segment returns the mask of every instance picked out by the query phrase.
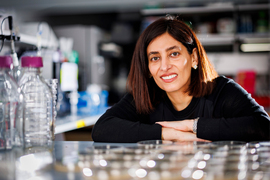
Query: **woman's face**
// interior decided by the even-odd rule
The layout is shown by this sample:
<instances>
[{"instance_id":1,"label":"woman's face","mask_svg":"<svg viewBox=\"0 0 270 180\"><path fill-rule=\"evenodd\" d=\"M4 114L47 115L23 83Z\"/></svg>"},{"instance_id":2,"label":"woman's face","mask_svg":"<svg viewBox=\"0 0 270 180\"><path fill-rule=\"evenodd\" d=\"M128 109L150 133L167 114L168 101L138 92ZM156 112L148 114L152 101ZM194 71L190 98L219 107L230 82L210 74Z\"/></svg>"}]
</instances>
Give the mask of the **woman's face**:
<instances>
[{"instance_id":1,"label":"woman's face","mask_svg":"<svg viewBox=\"0 0 270 180\"><path fill-rule=\"evenodd\" d=\"M190 55L187 50L185 46L180 42L175 39L170 35L168 33L164 33L151 41L147 48L147 55L149 64L148 67L150 72L156 83L160 88L168 93L178 92L182 92L186 91L190 83L191 75L191 70L192 66L197 65L197 58L196 49L194 49L192 54Z\"/></svg>"}]
</instances>

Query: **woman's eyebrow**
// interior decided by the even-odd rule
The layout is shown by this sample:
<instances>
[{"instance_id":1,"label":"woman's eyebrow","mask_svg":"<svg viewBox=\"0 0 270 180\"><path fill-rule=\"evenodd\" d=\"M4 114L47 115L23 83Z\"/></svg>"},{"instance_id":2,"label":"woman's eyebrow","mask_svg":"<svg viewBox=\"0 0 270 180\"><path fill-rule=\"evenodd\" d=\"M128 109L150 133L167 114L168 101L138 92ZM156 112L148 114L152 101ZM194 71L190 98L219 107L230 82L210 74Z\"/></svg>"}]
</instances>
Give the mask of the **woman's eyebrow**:
<instances>
[{"instance_id":1,"label":"woman's eyebrow","mask_svg":"<svg viewBox=\"0 0 270 180\"><path fill-rule=\"evenodd\" d=\"M151 51L153 52L149 52L148 55L149 56L153 54L158 54L160 52L156 51Z\"/></svg>"},{"instance_id":2,"label":"woman's eyebrow","mask_svg":"<svg viewBox=\"0 0 270 180\"><path fill-rule=\"evenodd\" d=\"M173 46L168 48L167 47L166 51L169 51L173 49L177 49L181 50L181 47L179 46Z\"/></svg>"},{"instance_id":3,"label":"woman's eyebrow","mask_svg":"<svg viewBox=\"0 0 270 180\"><path fill-rule=\"evenodd\" d=\"M177 49L181 50L181 47L179 46L173 46L168 48L164 51L169 51L173 49ZM149 52L148 55L149 56L153 54L157 54L160 52L156 51L151 51L153 52Z\"/></svg>"}]
</instances>

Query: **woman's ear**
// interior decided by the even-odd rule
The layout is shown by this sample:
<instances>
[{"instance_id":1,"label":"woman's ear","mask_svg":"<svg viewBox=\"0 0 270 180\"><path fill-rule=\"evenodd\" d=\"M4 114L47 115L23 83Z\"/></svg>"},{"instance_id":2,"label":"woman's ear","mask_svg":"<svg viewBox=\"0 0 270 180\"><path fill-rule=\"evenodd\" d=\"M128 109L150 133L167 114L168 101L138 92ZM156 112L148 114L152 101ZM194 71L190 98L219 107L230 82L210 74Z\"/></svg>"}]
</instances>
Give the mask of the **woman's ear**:
<instances>
[{"instance_id":1,"label":"woman's ear","mask_svg":"<svg viewBox=\"0 0 270 180\"><path fill-rule=\"evenodd\" d=\"M192 63L192 67L197 67L198 65L198 59L197 48L194 48L191 55Z\"/></svg>"}]
</instances>

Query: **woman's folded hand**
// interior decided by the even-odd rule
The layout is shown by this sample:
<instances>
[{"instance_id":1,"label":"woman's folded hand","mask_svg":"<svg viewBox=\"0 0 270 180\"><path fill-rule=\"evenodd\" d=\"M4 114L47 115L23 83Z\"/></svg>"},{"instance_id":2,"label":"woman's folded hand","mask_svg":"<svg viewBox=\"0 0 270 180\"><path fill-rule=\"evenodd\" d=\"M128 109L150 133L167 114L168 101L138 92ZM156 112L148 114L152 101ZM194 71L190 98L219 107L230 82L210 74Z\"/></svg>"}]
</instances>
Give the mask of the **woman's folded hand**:
<instances>
[{"instance_id":1,"label":"woman's folded hand","mask_svg":"<svg viewBox=\"0 0 270 180\"><path fill-rule=\"evenodd\" d=\"M162 140L179 141L198 141L209 142L208 140L204 140L204 139L197 138L196 134L195 134L191 132L187 132L179 130L173 129L175 128L162 127Z\"/></svg>"},{"instance_id":2,"label":"woman's folded hand","mask_svg":"<svg viewBox=\"0 0 270 180\"><path fill-rule=\"evenodd\" d=\"M182 131L187 132L193 132L193 127L194 119L190 119L192 120L175 121L168 121L156 122L156 123L161 125L163 127L169 128L173 128L173 129Z\"/></svg>"}]
</instances>

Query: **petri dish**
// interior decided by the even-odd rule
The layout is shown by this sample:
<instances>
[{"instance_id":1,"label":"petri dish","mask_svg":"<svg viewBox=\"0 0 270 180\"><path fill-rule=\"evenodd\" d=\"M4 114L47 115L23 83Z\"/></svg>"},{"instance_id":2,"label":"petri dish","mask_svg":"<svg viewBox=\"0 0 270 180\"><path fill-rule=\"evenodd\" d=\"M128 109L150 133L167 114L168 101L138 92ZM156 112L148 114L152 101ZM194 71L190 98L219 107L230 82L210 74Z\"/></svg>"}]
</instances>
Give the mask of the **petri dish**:
<instances>
[{"instance_id":1,"label":"petri dish","mask_svg":"<svg viewBox=\"0 0 270 180\"><path fill-rule=\"evenodd\" d=\"M173 144L173 141L165 140L146 140L144 141L140 141L136 143L139 145L141 145L146 146L144 145L151 147L151 146L156 147L158 146L169 145Z\"/></svg>"},{"instance_id":2,"label":"petri dish","mask_svg":"<svg viewBox=\"0 0 270 180\"><path fill-rule=\"evenodd\" d=\"M113 145L94 145L86 148L86 153L95 154L102 154L117 153L122 153L123 151L124 146L123 148L123 146Z\"/></svg>"}]
</instances>

